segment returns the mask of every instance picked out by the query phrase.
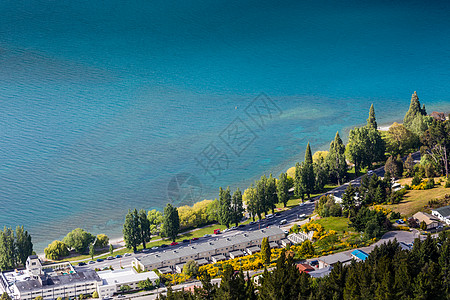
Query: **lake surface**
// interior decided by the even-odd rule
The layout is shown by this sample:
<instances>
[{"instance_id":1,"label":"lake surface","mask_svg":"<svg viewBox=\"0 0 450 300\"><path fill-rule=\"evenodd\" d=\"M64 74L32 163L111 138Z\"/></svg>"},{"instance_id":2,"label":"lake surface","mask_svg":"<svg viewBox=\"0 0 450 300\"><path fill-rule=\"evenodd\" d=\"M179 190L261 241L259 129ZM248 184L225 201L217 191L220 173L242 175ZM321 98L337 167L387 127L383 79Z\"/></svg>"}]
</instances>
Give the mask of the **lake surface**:
<instances>
[{"instance_id":1,"label":"lake surface","mask_svg":"<svg viewBox=\"0 0 450 300\"><path fill-rule=\"evenodd\" d=\"M73 228L81 227L93 233L105 233L113 237L120 236L125 212L131 208L162 209L169 200L177 205L218 197L218 186L245 187L264 173L278 174L302 159L307 141L311 142L313 151L324 149L339 129L343 137L350 127L365 123L371 103L374 103L379 124L401 120L408 108L411 95L415 90L430 111L450 111L450 3L446 1L376 1L343 1L215 1L19 1L1 0L0 9L0 226L24 225L32 235L36 250L41 251L52 240L61 238Z\"/></svg>"}]
</instances>

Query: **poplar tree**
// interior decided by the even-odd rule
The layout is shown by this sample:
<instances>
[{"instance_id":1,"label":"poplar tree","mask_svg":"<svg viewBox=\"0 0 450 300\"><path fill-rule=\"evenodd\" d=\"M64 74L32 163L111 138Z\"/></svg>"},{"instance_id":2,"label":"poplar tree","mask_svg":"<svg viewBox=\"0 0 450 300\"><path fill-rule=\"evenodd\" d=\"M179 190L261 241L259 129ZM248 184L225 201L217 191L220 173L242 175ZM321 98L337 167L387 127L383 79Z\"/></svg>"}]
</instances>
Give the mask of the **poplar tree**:
<instances>
[{"instance_id":1,"label":"poplar tree","mask_svg":"<svg viewBox=\"0 0 450 300\"><path fill-rule=\"evenodd\" d=\"M123 228L123 232L125 244L127 248L131 249L135 252L137 251L137 247L140 242L141 242L141 238L139 224L139 218L138 213L136 209L132 211L129 210L125 218L125 222Z\"/></svg>"},{"instance_id":2,"label":"poplar tree","mask_svg":"<svg viewBox=\"0 0 450 300\"><path fill-rule=\"evenodd\" d=\"M226 190L223 190L221 186L219 189L219 223L222 225L226 225L228 229L230 224L232 222L231 207L231 195L229 187L228 186Z\"/></svg>"},{"instance_id":3,"label":"poplar tree","mask_svg":"<svg viewBox=\"0 0 450 300\"><path fill-rule=\"evenodd\" d=\"M289 199L289 189L287 179L288 181L287 174L288 173L281 173L277 182L277 190L278 200L281 204L282 202L285 208Z\"/></svg>"},{"instance_id":4,"label":"poplar tree","mask_svg":"<svg viewBox=\"0 0 450 300\"><path fill-rule=\"evenodd\" d=\"M330 148L326 159L331 177L337 181L338 185L340 185L342 181L345 177L347 170L347 165L345 157L345 146L342 141L339 135L339 132L336 132L335 138L330 144Z\"/></svg>"},{"instance_id":5,"label":"poplar tree","mask_svg":"<svg viewBox=\"0 0 450 300\"><path fill-rule=\"evenodd\" d=\"M277 189L276 182L275 178L272 177L272 174L271 173L269 177L267 180L267 186L266 190L267 196L266 194L267 204L267 208L272 210L272 213L274 213L274 208L275 210L276 203L278 203Z\"/></svg>"},{"instance_id":6,"label":"poplar tree","mask_svg":"<svg viewBox=\"0 0 450 300\"><path fill-rule=\"evenodd\" d=\"M267 196L268 195L267 190L267 178L264 174L258 182L257 180L256 187L256 191L258 202L258 211L259 213L263 213L263 211L266 215L270 207Z\"/></svg>"},{"instance_id":7,"label":"poplar tree","mask_svg":"<svg viewBox=\"0 0 450 300\"><path fill-rule=\"evenodd\" d=\"M266 265L270 264L271 251L269 243L268 238L263 238L261 246L261 257L263 261Z\"/></svg>"},{"instance_id":8,"label":"poplar tree","mask_svg":"<svg viewBox=\"0 0 450 300\"><path fill-rule=\"evenodd\" d=\"M237 188L232 197L231 208L232 212L231 217L231 223L235 223L237 227L239 222L242 218L244 210L243 206L242 195L241 191Z\"/></svg>"},{"instance_id":9,"label":"poplar tree","mask_svg":"<svg viewBox=\"0 0 450 300\"><path fill-rule=\"evenodd\" d=\"M304 199L305 190L304 186L302 172L303 174L303 163L301 166L301 164L297 162L295 166L294 186L294 195L299 198Z\"/></svg>"},{"instance_id":10,"label":"poplar tree","mask_svg":"<svg viewBox=\"0 0 450 300\"><path fill-rule=\"evenodd\" d=\"M171 242L175 242L176 239L179 232L180 227L180 223L179 216L177 208L168 203L164 209L163 222L163 234L167 237L168 237L173 241Z\"/></svg>"},{"instance_id":11,"label":"poplar tree","mask_svg":"<svg viewBox=\"0 0 450 300\"><path fill-rule=\"evenodd\" d=\"M139 224L140 236L140 240L143 246L143 249L146 249L146 243L150 241L151 237L150 222L148 218L147 217L147 212L143 209L142 208L139 212Z\"/></svg>"},{"instance_id":12,"label":"poplar tree","mask_svg":"<svg viewBox=\"0 0 450 300\"><path fill-rule=\"evenodd\" d=\"M3 230L4 231L0 230L0 270L4 271L14 269L16 264L15 245L14 237L14 233L12 229L5 226Z\"/></svg>"},{"instance_id":13,"label":"poplar tree","mask_svg":"<svg viewBox=\"0 0 450 300\"><path fill-rule=\"evenodd\" d=\"M371 128L376 129L378 128L375 115L374 106L372 102L369 112L369 118L367 120L367 127Z\"/></svg>"},{"instance_id":14,"label":"poplar tree","mask_svg":"<svg viewBox=\"0 0 450 300\"><path fill-rule=\"evenodd\" d=\"M16 239L15 243L17 260L24 266L28 257L28 256L32 255L33 249L33 245L31 240L31 236L28 233L24 228L23 226L17 226L16 231Z\"/></svg>"},{"instance_id":15,"label":"poplar tree","mask_svg":"<svg viewBox=\"0 0 450 300\"><path fill-rule=\"evenodd\" d=\"M312 193L314 192L315 183L315 179L313 165L312 155L311 151L310 144L308 143L306 148L304 166L303 164L302 173L302 180L305 192L308 196L309 199L311 194Z\"/></svg>"}]
</instances>

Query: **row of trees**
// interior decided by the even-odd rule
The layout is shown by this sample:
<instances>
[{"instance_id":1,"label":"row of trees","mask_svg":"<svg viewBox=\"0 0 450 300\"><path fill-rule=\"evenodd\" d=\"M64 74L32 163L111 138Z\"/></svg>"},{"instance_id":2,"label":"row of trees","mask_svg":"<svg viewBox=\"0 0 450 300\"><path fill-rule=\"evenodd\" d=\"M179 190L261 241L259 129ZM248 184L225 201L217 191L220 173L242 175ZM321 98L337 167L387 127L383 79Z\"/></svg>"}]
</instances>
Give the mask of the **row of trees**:
<instances>
[{"instance_id":1,"label":"row of trees","mask_svg":"<svg viewBox=\"0 0 450 300\"><path fill-rule=\"evenodd\" d=\"M69 250L73 250L80 254L85 253L89 250L89 253L92 254L95 248L103 248L107 247L109 243L109 239L107 235L103 234L99 234L95 236L81 228L76 228L65 236L62 241L55 240L47 246L44 250L45 256L49 259L56 260L69 255Z\"/></svg>"},{"instance_id":2,"label":"row of trees","mask_svg":"<svg viewBox=\"0 0 450 300\"><path fill-rule=\"evenodd\" d=\"M27 259L33 252L33 245L31 239L31 237L26 230L24 230L23 226L17 226L15 231L5 226L3 230L0 230L0 270L3 271L7 270L14 269L18 264L25 265Z\"/></svg>"},{"instance_id":3,"label":"row of trees","mask_svg":"<svg viewBox=\"0 0 450 300\"><path fill-rule=\"evenodd\" d=\"M297 299L301 300L330 299L450 299L450 279L449 275L450 263L450 233L442 232L437 239L429 236L423 242L416 238L412 251L403 250L396 240L376 247L365 261L358 262L354 261L350 264L345 266L339 263L334 266L330 274L322 278L312 278L306 273L299 271L289 251L283 251L277 261L273 271L264 271L257 286L249 277L245 278L244 274L233 270L231 266L227 265L222 273L220 286L212 284L207 272L199 276L203 287L197 288L193 292L181 290L175 293L170 287L166 295L161 295L159 299L190 299L194 300L215 299L246 300L261 299L286 300Z\"/></svg>"}]
</instances>

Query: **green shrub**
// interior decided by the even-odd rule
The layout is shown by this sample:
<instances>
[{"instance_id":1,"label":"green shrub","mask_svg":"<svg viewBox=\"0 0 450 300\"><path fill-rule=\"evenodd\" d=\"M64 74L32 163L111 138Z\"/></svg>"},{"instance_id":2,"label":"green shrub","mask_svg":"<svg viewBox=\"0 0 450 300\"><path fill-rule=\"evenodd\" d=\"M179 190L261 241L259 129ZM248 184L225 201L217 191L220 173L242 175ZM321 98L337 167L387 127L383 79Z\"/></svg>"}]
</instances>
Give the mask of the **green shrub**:
<instances>
[{"instance_id":1,"label":"green shrub","mask_svg":"<svg viewBox=\"0 0 450 300\"><path fill-rule=\"evenodd\" d=\"M429 178L431 179L428 179L424 188L425 189L432 189L434 187L435 183L433 178Z\"/></svg>"},{"instance_id":2,"label":"green shrub","mask_svg":"<svg viewBox=\"0 0 450 300\"><path fill-rule=\"evenodd\" d=\"M448 178L446 182L444 187L446 188L450 188L450 178Z\"/></svg>"},{"instance_id":3,"label":"green shrub","mask_svg":"<svg viewBox=\"0 0 450 300\"><path fill-rule=\"evenodd\" d=\"M422 181L422 180L418 175L417 173L416 173L413 178L412 181L412 185L416 186L420 184Z\"/></svg>"}]
</instances>

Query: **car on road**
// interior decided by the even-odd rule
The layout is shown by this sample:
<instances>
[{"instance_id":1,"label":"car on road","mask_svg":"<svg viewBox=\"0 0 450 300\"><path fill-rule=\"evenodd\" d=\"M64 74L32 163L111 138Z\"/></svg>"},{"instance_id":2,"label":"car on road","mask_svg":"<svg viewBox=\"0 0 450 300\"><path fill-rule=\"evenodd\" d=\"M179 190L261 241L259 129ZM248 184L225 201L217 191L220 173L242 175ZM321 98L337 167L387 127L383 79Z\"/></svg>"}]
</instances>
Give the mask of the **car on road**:
<instances>
[{"instance_id":1,"label":"car on road","mask_svg":"<svg viewBox=\"0 0 450 300\"><path fill-rule=\"evenodd\" d=\"M370 169L367 173L367 175L371 176L371 174L372 176L374 172L371 170Z\"/></svg>"},{"instance_id":2,"label":"car on road","mask_svg":"<svg viewBox=\"0 0 450 300\"><path fill-rule=\"evenodd\" d=\"M123 255L119 255L119 254L114 257L119 258L123 257L121 256Z\"/></svg>"},{"instance_id":3,"label":"car on road","mask_svg":"<svg viewBox=\"0 0 450 300\"><path fill-rule=\"evenodd\" d=\"M306 214L302 214L298 215L299 220L300 219L302 219L306 218Z\"/></svg>"},{"instance_id":4,"label":"car on road","mask_svg":"<svg viewBox=\"0 0 450 300\"><path fill-rule=\"evenodd\" d=\"M147 253L151 250L149 249L144 249L140 251L143 253Z\"/></svg>"},{"instance_id":5,"label":"car on road","mask_svg":"<svg viewBox=\"0 0 450 300\"><path fill-rule=\"evenodd\" d=\"M305 204L306 203L302 202L301 201L300 206L304 206Z\"/></svg>"},{"instance_id":6,"label":"car on road","mask_svg":"<svg viewBox=\"0 0 450 300\"><path fill-rule=\"evenodd\" d=\"M238 227L234 226L229 229L232 230L238 229L236 228Z\"/></svg>"},{"instance_id":7,"label":"car on road","mask_svg":"<svg viewBox=\"0 0 450 300\"><path fill-rule=\"evenodd\" d=\"M289 232L288 230L284 230L284 232L286 235L290 233Z\"/></svg>"},{"instance_id":8,"label":"car on road","mask_svg":"<svg viewBox=\"0 0 450 300\"><path fill-rule=\"evenodd\" d=\"M268 214L267 216L266 214L266 219L270 219L274 218L274 215L272 214Z\"/></svg>"},{"instance_id":9,"label":"car on road","mask_svg":"<svg viewBox=\"0 0 450 300\"><path fill-rule=\"evenodd\" d=\"M220 234L221 233L220 229L214 229L214 234Z\"/></svg>"},{"instance_id":10,"label":"car on road","mask_svg":"<svg viewBox=\"0 0 450 300\"><path fill-rule=\"evenodd\" d=\"M118 295L117 298L125 298L125 296L123 295Z\"/></svg>"},{"instance_id":11,"label":"car on road","mask_svg":"<svg viewBox=\"0 0 450 300\"><path fill-rule=\"evenodd\" d=\"M78 266L84 266L87 264L85 262L82 262L78 263Z\"/></svg>"},{"instance_id":12,"label":"car on road","mask_svg":"<svg viewBox=\"0 0 450 300\"><path fill-rule=\"evenodd\" d=\"M94 262L96 261L92 261L92 260L87 263L92 264L96 263Z\"/></svg>"},{"instance_id":13,"label":"car on road","mask_svg":"<svg viewBox=\"0 0 450 300\"><path fill-rule=\"evenodd\" d=\"M124 256L126 257L131 256L131 253L125 253Z\"/></svg>"},{"instance_id":14,"label":"car on road","mask_svg":"<svg viewBox=\"0 0 450 300\"><path fill-rule=\"evenodd\" d=\"M100 258L96 260L98 262L102 262L104 260Z\"/></svg>"},{"instance_id":15,"label":"car on road","mask_svg":"<svg viewBox=\"0 0 450 300\"><path fill-rule=\"evenodd\" d=\"M253 221L249 223L249 225L253 225L257 223Z\"/></svg>"},{"instance_id":16,"label":"car on road","mask_svg":"<svg viewBox=\"0 0 450 300\"><path fill-rule=\"evenodd\" d=\"M175 246L178 245L178 242L173 242L169 245L171 246Z\"/></svg>"},{"instance_id":17,"label":"car on road","mask_svg":"<svg viewBox=\"0 0 450 300\"><path fill-rule=\"evenodd\" d=\"M181 241L184 243L188 243L191 241L187 239L185 239Z\"/></svg>"},{"instance_id":18,"label":"car on road","mask_svg":"<svg viewBox=\"0 0 450 300\"><path fill-rule=\"evenodd\" d=\"M285 219L281 220L279 224L282 225L283 225L287 223L287 221L288 220Z\"/></svg>"},{"instance_id":19,"label":"car on road","mask_svg":"<svg viewBox=\"0 0 450 300\"><path fill-rule=\"evenodd\" d=\"M155 250L159 249L159 247L157 246L155 246L150 249Z\"/></svg>"},{"instance_id":20,"label":"car on road","mask_svg":"<svg viewBox=\"0 0 450 300\"><path fill-rule=\"evenodd\" d=\"M160 248L165 248L169 246L166 244L162 244L161 243Z\"/></svg>"},{"instance_id":21,"label":"car on road","mask_svg":"<svg viewBox=\"0 0 450 300\"><path fill-rule=\"evenodd\" d=\"M241 224L237 227L240 228L246 227L245 226L245 224Z\"/></svg>"},{"instance_id":22,"label":"car on road","mask_svg":"<svg viewBox=\"0 0 450 300\"><path fill-rule=\"evenodd\" d=\"M115 258L113 256L109 256L105 259L109 260L113 260Z\"/></svg>"},{"instance_id":23,"label":"car on road","mask_svg":"<svg viewBox=\"0 0 450 300\"><path fill-rule=\"evenodd\" d=\"M195 237L191 239L193 240L191 241L195 241L199 239L200 238Z\"/></svg>"},{"instance_id":24,"label":"car on road","mask_svg":"<svg viewBox=\"0 0 450 300\"><path fill-rule=\"evenodd\" d=\"M211 237L211 234L205 234L204 236L205 238L210 237Z\"/></svg>"}]
</instances>

